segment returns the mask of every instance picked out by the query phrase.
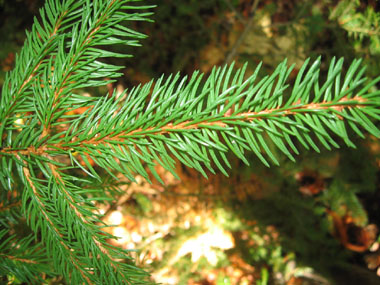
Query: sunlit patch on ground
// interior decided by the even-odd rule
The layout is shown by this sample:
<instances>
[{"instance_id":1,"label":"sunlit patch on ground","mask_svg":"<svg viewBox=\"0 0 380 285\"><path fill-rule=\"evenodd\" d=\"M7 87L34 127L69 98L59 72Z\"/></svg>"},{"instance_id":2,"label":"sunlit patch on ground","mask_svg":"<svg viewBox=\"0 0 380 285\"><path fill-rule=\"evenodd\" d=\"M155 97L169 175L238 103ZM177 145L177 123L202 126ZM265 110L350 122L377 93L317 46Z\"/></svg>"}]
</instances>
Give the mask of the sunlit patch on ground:
<instances>
[{"instance_id":1,"label":"sunlit patch on ground","mask_svg":"<svg viewBox=\"0 0 380 285\"><path fill-rule=\"evenodd\" d=\"M271 266L275 267L278 271L276 279L281 282L294 280L295 275L303 271L297 266L294 255L284 254L281 249L279 235L275 227L259 228L255 221L242 221L222 206L218 206L218 202L222 190L225 194L228 185L223 185L223 180L217 182L218 176L211 178L211 182L201 181L190 174L183 178L184 183L180 183L162 169L157 169L166 183L165 187L157 183L150 184L140 177L136 177L136 182L125 188L127 198L112 211L102 210L106 215L104 221L113 226L105 230L120 238L111 242L123 248L138 251L132 254L138 264L149 270L154 281L164 284L253 284L266 280ZM239 187L235 189L237 197L244 199L249 195L254 195L255 189L260 188L252 178L248 187ZM202 194L198 192L201 187L207 191ZM258 197L263 196L258 189ZM251 261L246 258L247 253L250 257Z\"/></svg>"}]
</instances>

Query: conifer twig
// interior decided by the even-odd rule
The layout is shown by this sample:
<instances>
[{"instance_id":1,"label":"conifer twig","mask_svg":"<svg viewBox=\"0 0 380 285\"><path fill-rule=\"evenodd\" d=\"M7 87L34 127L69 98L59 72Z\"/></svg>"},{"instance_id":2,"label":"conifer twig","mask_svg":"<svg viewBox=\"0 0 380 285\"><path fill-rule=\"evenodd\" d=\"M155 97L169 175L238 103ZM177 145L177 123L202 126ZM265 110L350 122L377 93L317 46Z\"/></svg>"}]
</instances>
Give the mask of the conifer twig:
<instances>
[{"instance_id":1,"label":"conifer twig","mask_svg":"<svg viewBox=\"0 0 380 285\"><path fill-rule=\"evenodd\" d=\"M207 177L206 169L213 174L216 169L228 176L230 165L227 153L232 152L246 164L250 163L246 154L251 151L266 166L281 163L280 154L294 161L300 147L320 152L320 145L330 150L343 143L353 148L352 133L364 138L366 132L380 138L380 131L374 122L380 119L380 92L375 87L380 77L370 80L364 77L365 68L361 66L361 60L353 60L345 72L342 59L332 59L326 76L320 76L321 59L307 59L298 72L295 82L289 83L288 78L294 67L283 61L271 74L261 77L261 63L249 77L245 75L247 64L237 70L233 64L214 69L209 76L196 72L189 78L174 74L127 90L120 95L116 93L102 97L90 97L76 94L83 88L103 86L121 75L120 67L100 61L104 57L123 57L130 56L105 49L109 46L123 43L136 47L145 36L126 27L123 22L145 20L151 13L138 11L152 7L130 5L139 0L66 0L62 1L48 0L41 12L41 23L36 21L12 72L5 79L0 104L0 182L6 192L17 191L22 213L35 236L10 244L15 238L8 228L0 230L0 254L16 258L0 260L0 269L10 267L7 262L12 262L13 274L23 282L42 282L41 272L56 272L73 284L139 284L148 282L148 274L133 264L129 251L112 246L108 240L117 238L103 231L105 226L96 205L100 201L105 202L115 199L101 182L104 171L117 182L119 173L134 182L137 173L150 182L150 173L160 182L164 183L154 166L159 165L176 176L176 163L180 162ZM226 60L231 60L253 22L253 14L249 23ZM31 247L30 259L38 263L16 262L18 258L29 259L19 254ZM253 13L259 4L257 0L252 7ZM78 114L71 110L85 109ZM42 242L31 243L36 239Z\"/></svg>"},{"instance_id":2,"label":"conifer twig","mask_svg":"<svg viewBox=\"0 0 380 285\"><path fill-rule=\"evenodd\" d=\"M234 44L230 51L226 57L224 64L230 64L233 60L235 57L238 50L242 43L244 43L246 37L252 28L254 24L254 20L255 14L259 1L260 0L255 0L253 4L252 5L250 18L246 24L244 30L238 39Z\"/></svg>"}]
</instances>

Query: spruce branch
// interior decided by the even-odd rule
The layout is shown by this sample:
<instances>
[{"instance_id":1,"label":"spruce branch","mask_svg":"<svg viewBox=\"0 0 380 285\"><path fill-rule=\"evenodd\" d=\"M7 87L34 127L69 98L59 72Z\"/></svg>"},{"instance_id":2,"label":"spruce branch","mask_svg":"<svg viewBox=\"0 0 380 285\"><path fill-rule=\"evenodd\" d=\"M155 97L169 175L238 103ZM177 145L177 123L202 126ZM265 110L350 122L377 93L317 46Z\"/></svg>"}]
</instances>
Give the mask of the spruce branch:
<instances>
[{"instance_id":1,"label":"spruce branch","mask_svg":"<svg viewBox=\"0 0 380 285\"><path fill-rule=\"evenodd\" d=\"M46 65L46 59L50 57L53 50L56 49L58 44L57 37L67 29L69 25L63 25L64 22L77 20L78 16L75 12L80 7L81 3L72 0L68 1L47 1L44 8L40 10L43 27L36 18L31 32L27 32L27 38L25 44L15 62L15 67L5 79L2 92L0 115L1 120L0 133L1 138L6 127L14 122L12 116L18 108L22 109L26 107L31 111L33 110L30 105L25 103L28 101L28 96L32 96L31 87L37 76Z\"/></svg>"},{"instance_id":2,"label":"spruce branch","mask_svg":"<svg viewBox=\"0 0 380 285\"><path fill-rule=\"evenodd\" d=\"M49 274L52 274L48 265L48 258L42 248L43 248L42 244L34 242L34 236L32 235L20 239L15 235L10 235L8 228L0 231L0 261L0 275L3 276L8 274L12 274L17 277L18 280L22 282L33 283L40 283L44 281L39 275L35 275L35 272L43 271Z\"/></svg>"},{"instance_id":3,"label":"spruce branch","mask_svg":"<svg viewBox=\"0 0 380 285\"><path fill-rule=\"evenodd\" d=\"M36 234L40 234L49 256L54 257L54 267L58 273L75 284L105 283L110 284L136 283L146 279L147 273L133 265L128 251L115 248L108 244L106 240L115 238L102 230L105 226L94 212L95 208L92 200L76 184L80 179L67 173L68 169L54 157L40 151L39 146L43 145L47 138L55 134L57 125L63 125L76 117L66 113L71 109L86 106L94 99L73 93L79 88L102 86L112 81L102 78L114 78L120 75L118 66L102 63L99 59L103 57L124 57L128 55L108 51L103 47L120 43L137 46L139 40L145 36L126 27L124 22L144 20L152 13L136 12L137 10L150 8L146 6L132 6L128 0L96 1L51 1L47 2L41 13L41 24L37 19L16 62L16 67L6 79L2 92L1 127L2 149L15 149L10 160L3 157L2 164L4 168L0 176L1 184L9 191L15 186L13 172L15 166L24 186L22 193L22 209L29 225ZM29 145L34 151L27 153L22 151L23 145Z\"/></svg>"},{"instance_id":4,"label":"spruce branch","mask_svg":"<svg viewBox=\"0 0 380 285\"><path fill-rule=\"evenodd\" d=\"M336 137L340 137L348 146L355 147L348 136L348 128L352 128L359 136L364 136L361 128L379 138L380 132L370 119L379 119L379 91L369 91L380 79L367 83L367 79L363 77L364 68L360 68L360 60L354 61L344 76L342 69L343 59L331 61L328 76L322 85L319 75L320 58L310 65L308 59L301 69L291 90L285 81L294 67L287 67L286 61L280 64L273 74L257 81L260 65L249 78L244 79L245 68L234 70L233 65L215 69L201 87L202 75L197 72L188 80L177 75L159 79L153 86L153 82L133 89L117 98L115 94L111 97L99 98L88 110L72 121L69 128L46 140L44 144L39 144L38 140L17 152L26 155L66 155L70 157L73 167L79 167L91 176L99 178L95 170L88 161L88 156L112 175L112 171L119 171L132 180L136 172L149 180L145 165L160 179L154 169L154 165L159 164L174 174L174 163L173 156L186 165L196 169L207 177L202 165L213 173L213 164L226 174L225 166L230 167L225 153L230 150L247 164L246 151L252 151L269 167L268 158L275 164L280 164L267 142L269 140L292 161L299 152L295 144L296 140L306 148L320 152L316 138L325 148L340 147ZM11 154L13 149L3 149L1 153ZM76 156L85 162L85 167L80 164Z\"/></svg>"},{"instance_id":5,"label":"spruce branch","mask_svg":"<svg viewBox=\"0 0 380 285\"><path fill-rule=\"evenodd\" d=\"M95 208L91 199L86 199L80 195L83 190L72 183L76 178L61 172L51 161L36 161L45 176L37 178L32 168L24 166L22 170L24 175L26 187L23 198L25 216L30 217L29 226L36 232L41 232L42 240L47 246L49 251L54 257L55 268L61 268L60 273L76 283L111 282L111 284L131 283L134 275L146 276L143 271L131 265L116 261L121 258L129 258L128 251L118 250L106 243L107 239L116 238L101 230L104 226L98 216L94 214ZM84 258L88 256L92 258Z\"/></svg>"},{"instance_id":6,"label":"spruce branch","mask_svg":"<svg viewBox=\"0 0 380 285\"><path fill-rule=\"evenodd\" d=\"M61 1L49 0L41 12L41 20L35 23L17 60L15 69L7 77L2 90L0 112L0 181L6 194L19 187L21 208L29 226L46 247L46 256L53 257L54 270L74 284L129 284L144 283L148 274L134 265L128 251L111 246L106 240L117 238L106 233L95 203L99 200L112 200L113 189L101 185L100 167L117 181L117 171L132 181L137 173L150 180L147 169L162 182L154 167L159 164L175 175L175 159L207 176L206 169L214 174L216 168L226 175L230 166L227 154L229 150L248 165L246 154L252 151L265 165L280 164L275 148L294 161L300 146L320 152L320 144L328 149L337 148L343 143L353 148L350 130L363 138L365 131L378 138L380 133L374 122L380 119L380 92L374 88L380 77L370 81L364 77L365 68L361 66L361 60L354 60L345 73L342 59L331 61L326 79L320 75L321 58L311 63L307 59L299 71L294 83L288 83L288 78L294 67L282 61L272 74L260 77L260 64L250 77L246 75L246 66L236 70L233 64L214 69L209 76L196 72L189 78L174 74L128 90L120 95L115 93L102 97L88 97L76 94L78 89L101 86L110 82L120 75L120 67L102 62L100 58L130 56L106 50L106 46L123 43L134 46L145 36L124 26L124 22L146 20L150 13L137 11L151 7L131 5L129 0ZM11 262L31 266L35 264L29 259L5 250L9 233L5 230L0 238L0 254L7 261L0 261L1 271ZM83 107L87 110L78 115L71 111ZM78 177L78 170L84 171L89 178ZM22 280L32 280L26 272ZM41 272L45 269L34 267L35 272Z\"/></svg>"}]
</instances>

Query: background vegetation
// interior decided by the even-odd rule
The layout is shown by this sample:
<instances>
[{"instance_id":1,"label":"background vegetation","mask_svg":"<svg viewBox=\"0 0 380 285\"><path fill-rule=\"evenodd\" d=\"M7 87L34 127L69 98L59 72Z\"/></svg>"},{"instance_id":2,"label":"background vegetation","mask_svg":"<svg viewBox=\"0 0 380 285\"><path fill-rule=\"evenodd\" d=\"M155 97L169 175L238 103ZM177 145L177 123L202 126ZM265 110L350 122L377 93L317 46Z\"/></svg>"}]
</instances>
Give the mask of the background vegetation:
<instances>
[{"instance_id":1,"label":"background vegetation","mask_svg":"<svg viewBox=\"0 0 380 285\"><path fill-rule=\"evenodd\" d=\"M136 183L124 182L109 186L121 189L111 207L103 206L106 222L119 225L109 230L121 238L117 244L122 247L139 249L135 257L140 265L151 271L154 281L170 284L314 284L328 284L330 279L340 284L377 284L380 280L376 275L380 262L378 227L380 223L379 199L380 195L380 146L377 140L369 135L366 140L356 140L357 150L344 147L333 152L323 151L319 153L303 151L297 158L297 163L289 162L284 156L279 167L266 168L254 156L246 158L251 162L250 168L231 157L233 168L228 178L222 175L213 175L207 180L188 168L177 166L181 181L176 180L162 169L157 169L165 180L165 187L157 182L149 185L139 176ZM173 72L192 73L196 68L209 73L212 67L235 60L238 66L247 61L251 70L263 60L263 71L270 73L285 57L299 69L306 58L321 56L326 64L333 57L344 57L347 64L355 58L364 58L369 78L380 74L380 50L379 1L343 1L321 0L310 1L186 0L179 1L159 0L147 1L158 5L154 17L155 23L136 23L135 29L148 35L142 47L133 49L134 58L125 60L124 78L108 88L122 89ZM1 45L0 51L1 77L12 68L15 55L23 43L25 35L24 30L29 28L43 1L37 0L18 0L14 1L0 1ZM60 278L47 277L48 282L61 283ZM105 94L102 90L85 90L94 94ZM11 276L7 276L15 284L19 283Z\"/></svg>"}]
</instances>

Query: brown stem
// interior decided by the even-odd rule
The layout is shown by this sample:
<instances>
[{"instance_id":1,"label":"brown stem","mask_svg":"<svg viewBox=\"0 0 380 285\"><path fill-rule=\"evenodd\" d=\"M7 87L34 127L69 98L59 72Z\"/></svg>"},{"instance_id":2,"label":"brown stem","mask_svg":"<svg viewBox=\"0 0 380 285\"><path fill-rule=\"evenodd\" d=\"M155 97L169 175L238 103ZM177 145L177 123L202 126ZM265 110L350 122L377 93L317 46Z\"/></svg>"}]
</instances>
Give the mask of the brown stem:
<instances>
[{"instance_id":1,"label":"brown stem","mask_svg":"<svg viewBox=\"0 0 380 285\"><path fill-rule=\"evenodd\" d=\"M30 154L43 155L48 151L59 149L66 152L76 147L86 148L86 145L93 145L106 144L109 140L122 142L126 140L126 137L139 135L141 136L145 136L147 131L149 134L160 135L165 135L177 130L200 129L204 125L223 127L228 127L228 122L227 121L230 115L220 116L220 120L211 122L205 121L196 123L192 123L192 121L187 121L174 125L170 123L159 128L151 127L143 130L142 128L132 130L128 130L121 132L116 135L112 133L100 139L96 136L92 139L80 141L73 139L68 147L68 143L58 143L50 145L44 144L37 148L33 146L31 146L25 149L13 149L9 147L0 150L0 156L6 154L19 154L29 156ZM298 104L290 106L289 108L283 109L279 108L264 110L257 112L247 112L235 114L233 116L243 121L251 122L255 120L268 119L268 117L281 117L321 110L325 110L332 109L340 112L346 109L362 107L366 103L365 99L356 96L350 99L343 98L336 102L311 103L302 105ZM354 101L352 105L347 105L346 102ZM231 120L236 120L235 118L231 118Z\"/></svg>"},{"instance_id":2,"label":"brown stem","mask_svg":"<svg viewBox=\"0 0 380 285\"><path fill-rule=\"evenodd\" d=\"M0 212L4 212L14 207L18 207L21 206L21 201L18 201L18 202L11 204L8 205L3 207L0 207ZM0 206L2 206L1 204Z\"/></svg>"},{"instance_id":3,"label":"brown stem","mask_svg":"<svg viewBox=\"0 0 380 285\"><path fill-rule=\"evenodd\" d=\"M37 264L39 263L34 260L19 258L15 256L0 254L3 258L5 258L21 262L26 263L33 264Z\"/></svg>"},{"instance_id":4,"label":"brown stem","mask_svg":"<svg viewBox=\"0 0 380 285\"><path fill-rule=\"evenodd\" d=\"M252 14L249 20L246 25L244 30L238 39L235 43L231 50L227 56L225 62L225 64L230 64L235 57L236 54L239 48L244 41L247 36L249 32L252 28L254 24L254 19L255 13L259 0L255 0L255 1L252 6L251 13Z\"/></svg>"},{"instance_id":5,"label":"brown stem","mask_svg":"<svg viewBox=\"0 0 380 285\"><path fill-rule=\"evenodd\" d=\"M70 62L65 72L62 77L63 79L62 83L58 86L56 91L54 93L54 101L52 105L52 109L54 109L58 103L59 99L66 88L66 84L70 81L70 79L74 72L67 73L70 68L68 68L74 66L77 64L74 59L79 57L79 55L83 53L85 49L84 47L90 45L95 35L99 30L105 20L107 20L109 16L107 14L112 6L117 0L113 0L107 7L104 12L101 18L99 18L95 24L95 28L90 31L88 35L82 43L79 48L80 52L71 56ZM42 132L40 138L47 136L50 132L51 122L47 122L46 126L44 123Z\"/></svg>"},{"instance_id":6,"label":"brown stem","mask_svg":"<svg viewBox=\"0 0 380 285\"><path fill-rule=\"evenodd\" d=\"M35 198L37 202L37 204L40 209L40 211L44 217L46 221L50 224L50 228L54 230L58 236L62 237L63 236L56 227L49 217L48 217L46 208L44 204L40 199L40 195L38 191L31 178L31 175L29 170L26 166L24 167L23 168L23 172L26 179L33 192ZM65 248L66 252L70 253L70 258L74 266L80 273L85 280L90 284L92 284L88 277L85 274L81 269L78 264L78 261L73 256L72 252L68 246L62 241L60 239L59 243ZM16 155L16 157L20 160L22 159Z\"/></svg>"}]
</instances>

